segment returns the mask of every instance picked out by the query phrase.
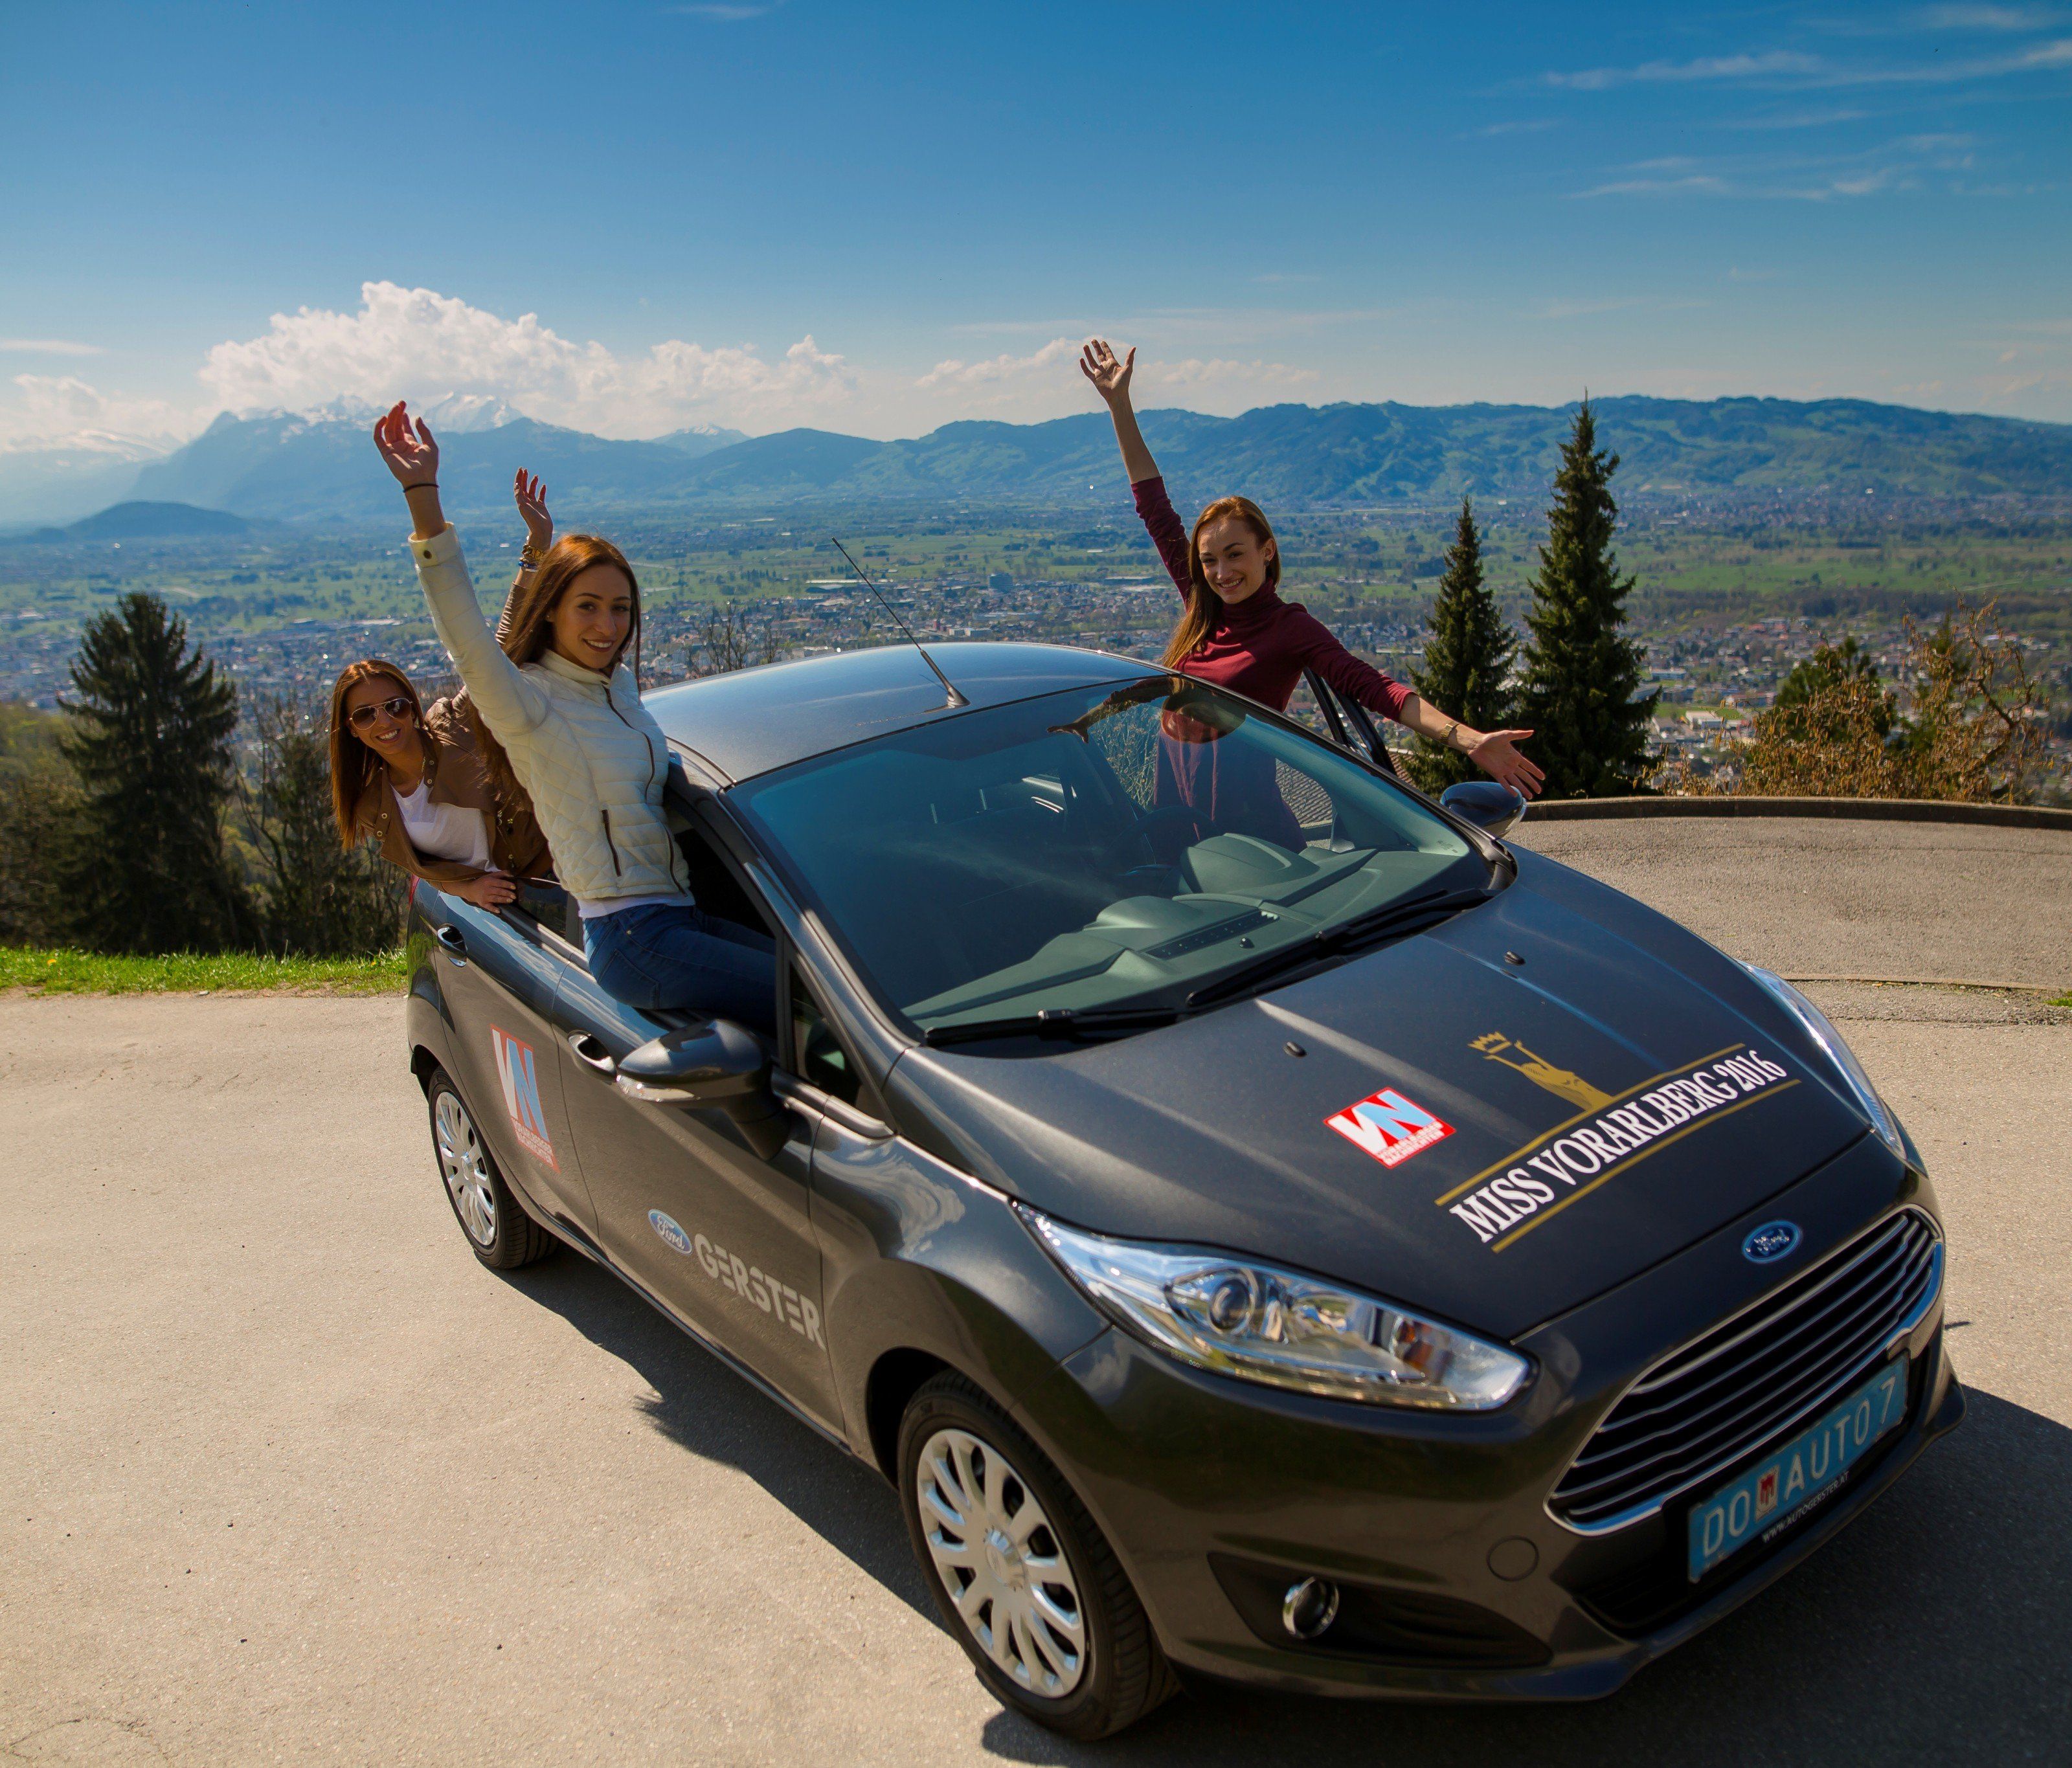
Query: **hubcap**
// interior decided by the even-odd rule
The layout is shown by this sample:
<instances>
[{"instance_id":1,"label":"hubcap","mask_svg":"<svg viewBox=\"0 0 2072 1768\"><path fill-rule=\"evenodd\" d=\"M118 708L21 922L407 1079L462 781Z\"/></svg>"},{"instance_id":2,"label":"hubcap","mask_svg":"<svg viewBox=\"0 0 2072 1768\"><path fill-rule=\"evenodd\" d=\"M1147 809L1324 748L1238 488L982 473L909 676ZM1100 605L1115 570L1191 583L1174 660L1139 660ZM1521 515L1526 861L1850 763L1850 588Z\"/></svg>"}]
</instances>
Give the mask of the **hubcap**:
<instances>
[{"instance_id":1,"label":"hubcap","mask_svg":"<svg viewBox=\"0 0 2072 1768\"><path fill-rule=\"evenodd\" d=\"M434 1113L436 1149L443 1179L458 1219L471 1239L486 1249L494 1244L497 1227L495 1201L486 1155L471 1120L457 1096L449 1090L439 1092Z\"/></svg>"},{"instance_id":2,"label":"hubcap","mask_svg":"<svg viewBox=\"0 0 2072 1768\"><path fill-rule=\"evenodd\" d=\"M1049 1519L1026 1483L997 1449L966 1431L946 1428L934 1433L923 1447L918 1473L919 1499L931 1562L963 1622L992 1661L1020 1687L1039 1696L1056 1698L1070 1693L1083 1679L1087 1655L1084 1614L1074 1575Z\"/></svg>"}]
</instances>

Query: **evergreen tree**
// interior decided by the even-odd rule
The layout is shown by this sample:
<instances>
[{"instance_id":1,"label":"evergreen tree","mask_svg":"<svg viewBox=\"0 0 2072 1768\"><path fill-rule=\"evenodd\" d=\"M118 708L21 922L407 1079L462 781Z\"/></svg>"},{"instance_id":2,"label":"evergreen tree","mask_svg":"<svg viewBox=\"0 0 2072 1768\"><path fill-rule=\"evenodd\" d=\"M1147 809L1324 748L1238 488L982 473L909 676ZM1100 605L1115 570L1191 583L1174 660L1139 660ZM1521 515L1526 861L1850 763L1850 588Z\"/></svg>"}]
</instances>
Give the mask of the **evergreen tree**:
<instances>
[{"instance_id":1,"label":"evergreen tree","mask_svg":"<svg viewBox=\"0 0 2072 1768\"><path fill-rule=\"evenodd\" d=\"M1610 546L1618 512L1608 484L1619 457L1597 450L1593 413L1586 398L1577 412L1571 438L1564 444L1527 623L1530 630L1518 717L1536 731L1533 753L1545 770L1548 798L1627 796L1638 791L1646 766L1647 726L1659 701L1659 691L1640 692L1645 648L1622 636L1625 601L1636 579L1619 577Z\"/></svg>"},{"instance_id":2,"label":"evergreen tree","mask_svg":"<svg viewBox=\"0 0 2072 1768\"><path fill-rule=\"evenodd\" d=\"M327 727L322 717L286 699L263 703L253 722L257 751L255 790L241 789L250 837L265 859L264 940L267 949L284 956L358 956L385 950L400 943L404 878L365 845L342 848L333 812Z\"/></svg>"},{"instance_id":3,"label":"evergreen tree","mask_svg":"<svg viewBox=\"0 0 2072 1768\"><path fill-rule=\"evenodd\" d=\"M1491 731L1509 725L1511 694L1504 680L1515 648L1515 635L1503 620L1483 578L1480 540L1469 500L1464 498L1453 544L1446 549L1445 570L1428 623L1431 635L1425 646L1422 668L1412 672L1412 684L1421 697L1474 729ZM1420 737L1408 765L1417 783L1434 795L1455 783L1480 777L1479 770L1462 754Z\"/></svg>"},{"instance_id":4,"label":"evergreen tree","mask_svg":"<svg viewBox=\"0 0 2072 1768\"><path fill-rule=\"evenodd\" d=\"M98 950L144 953L218 950L240 942L251 932L250 907L227 854L223 816L232 788L232 741L237 719L235 689L198 651L190 654L185 627L155 596L131 593L113 611L88 623L71 676L80 697L67 704L74 723L63 745L80 782L81 797L60 870L79 936Z\"/></svg>"}]
</instances>

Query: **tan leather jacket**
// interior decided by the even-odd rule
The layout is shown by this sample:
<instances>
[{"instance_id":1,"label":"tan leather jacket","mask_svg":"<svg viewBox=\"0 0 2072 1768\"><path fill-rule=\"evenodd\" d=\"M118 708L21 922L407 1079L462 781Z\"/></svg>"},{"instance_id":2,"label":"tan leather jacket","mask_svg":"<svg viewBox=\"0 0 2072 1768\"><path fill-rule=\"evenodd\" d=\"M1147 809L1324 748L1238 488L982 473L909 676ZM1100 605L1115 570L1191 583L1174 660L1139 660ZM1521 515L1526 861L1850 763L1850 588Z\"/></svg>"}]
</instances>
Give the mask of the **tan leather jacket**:
<instances>
[{"instance_id":1,"label":"tan leather jacket","mask_svg":"<svg viewBox=\"0 0 2072 1768\"><path fill-rule=\"evenodd\" d=\"M487 820L492 859L495 869L523 878L553 876L552 856L529 801L502 804L493 793L464 708L449 697L425 708L426 775L433 802L480 810ZM375 840L384 859L441 888L472 882L483 874L471 865L425 856L409 841L385 769L380 769L355 807L354 826L360 838Z\"/></svg>"}]
</instances>

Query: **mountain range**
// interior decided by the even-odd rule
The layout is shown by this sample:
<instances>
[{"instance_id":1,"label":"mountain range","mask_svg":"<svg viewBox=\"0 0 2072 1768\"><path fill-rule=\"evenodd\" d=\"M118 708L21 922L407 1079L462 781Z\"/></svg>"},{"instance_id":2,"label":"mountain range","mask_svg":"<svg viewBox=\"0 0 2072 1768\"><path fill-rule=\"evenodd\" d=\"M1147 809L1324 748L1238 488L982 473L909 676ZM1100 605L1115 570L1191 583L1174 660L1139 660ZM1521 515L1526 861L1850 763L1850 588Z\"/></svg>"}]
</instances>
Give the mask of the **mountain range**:
<instances>
[{"instance_id":1,"label":"mountain range","mask_svg":"<svg viewBox=\"0 0 2072 1768\"><path fill-rule=\"evenodd\" d=\"M1106 414L1097 411L1039 424L956 421L918 438L881 441L804 428L755 438L705 428L639 442L608 439L527 418L495 401L450 401L437 416L446 503L457 513L507 508L512 473L520 465L541 475L564 520L595 508L764 504L807 499L1023 500L1112 506L1121 493L1119 463ZM2062 497L2072 490L2072 426L1857 401L1745 398L1692 401L1626 396L1595 401L1600 443L1622 455L1621 493ZM1145 413L1142 427L1182 502L1235 487L1274 507L1444 503L1463 494L1544 500L1576 409L1486 404L1424 408L1393 403L1265 406L1230 418L1170 409ZM140 464L115 495L199 505L250 518L331 524L393 520L398 500L368 440L369 413L334 409L220 417L172 454ZM0 489L0 519L51 518L79 509L27 508ZM0 454L0 487L26 457ZM53 487L30 475L47 507Z\"/></svg>"}]
</instances>

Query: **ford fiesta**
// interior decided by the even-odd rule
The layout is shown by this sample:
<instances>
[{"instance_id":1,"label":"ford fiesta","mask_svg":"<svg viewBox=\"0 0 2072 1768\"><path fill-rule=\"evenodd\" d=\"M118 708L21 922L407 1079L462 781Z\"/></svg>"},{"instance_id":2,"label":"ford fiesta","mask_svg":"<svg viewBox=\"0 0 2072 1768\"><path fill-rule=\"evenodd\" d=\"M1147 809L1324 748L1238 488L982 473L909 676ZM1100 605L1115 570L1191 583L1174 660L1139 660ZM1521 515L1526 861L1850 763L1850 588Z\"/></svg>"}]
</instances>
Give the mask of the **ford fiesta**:
<instances>
[{"instance_id":1,"label":"ford fiesta","mask_svg":"<svg viewBox=\"0 0 2072 1768\"><path fill-rule=\"evenodd\" d=\"M1942 1230L1919 1155L1831 1025L1796 991L1581 874L1501 842L1517 804L1495 787L1456 788L1443 808L1396 781L1358 712L1314 681L1296 717L1126 660L1051 647L958 645L936 652L953 697L907 647L789 664L659 690L648 701L676 750L670 802L701 905L775 940L774 1041L734 1024L630 1010L594 984L565 900L538 890L500 914L417 887L408 1031L446 1189L478 1257L508 1268L565 1242L610 1269L755 1386L890 1480L944 1620L1003 1702L1080 1737L1128 1725L1194 1672L1286 1689L1425 1696L1598 1696L1783 1573L1867 1506L1963 1409L1942 1340Z\"/></svg>"}]
</instances>

